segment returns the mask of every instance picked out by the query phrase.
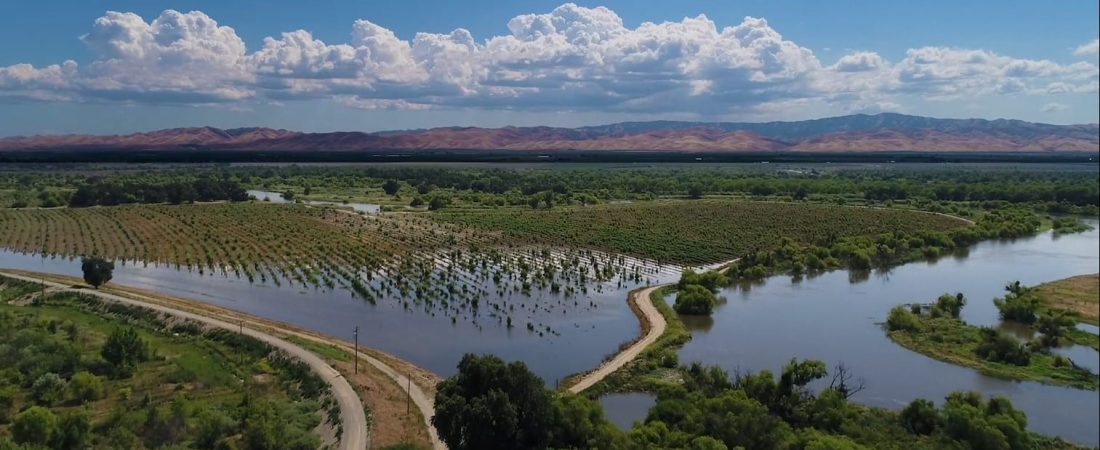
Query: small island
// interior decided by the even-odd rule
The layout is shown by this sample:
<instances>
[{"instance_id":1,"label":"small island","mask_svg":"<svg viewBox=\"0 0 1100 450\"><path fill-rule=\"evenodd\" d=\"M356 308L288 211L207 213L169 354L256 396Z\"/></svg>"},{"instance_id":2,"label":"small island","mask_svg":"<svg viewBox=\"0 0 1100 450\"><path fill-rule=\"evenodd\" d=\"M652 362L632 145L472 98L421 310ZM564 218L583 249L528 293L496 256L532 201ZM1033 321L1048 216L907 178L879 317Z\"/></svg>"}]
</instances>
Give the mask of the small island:
<instances>
[{"instance_id":1,"label":"small island","mask_svg":"<svg viewBox=\"0 0 1100 450\"><path fill-rule=\"evenodd\" d=\"M971 325L961 320L959 315L967 300L962 294L943 294L932 304L899 305L891 309L885 327L890 339L906 348L940 360L977 369L989 375L1019 380L1028 380L1083 389L1096 390L1100 384L1100 376L1077 365L1070 359L1052 352L1055 347L1069 344L1086 345L1096 348L1096 335L1074 328L1078 318L1076 312L1055 306L1057 302L1046 298L1048 290L1024 286L1016 282L1006 286L1006 296L993 300L1000 312L1002 320L1018 323L1035 331L1037 336L1026 342L1001 329Z\"/></svg>"}]
</instances>

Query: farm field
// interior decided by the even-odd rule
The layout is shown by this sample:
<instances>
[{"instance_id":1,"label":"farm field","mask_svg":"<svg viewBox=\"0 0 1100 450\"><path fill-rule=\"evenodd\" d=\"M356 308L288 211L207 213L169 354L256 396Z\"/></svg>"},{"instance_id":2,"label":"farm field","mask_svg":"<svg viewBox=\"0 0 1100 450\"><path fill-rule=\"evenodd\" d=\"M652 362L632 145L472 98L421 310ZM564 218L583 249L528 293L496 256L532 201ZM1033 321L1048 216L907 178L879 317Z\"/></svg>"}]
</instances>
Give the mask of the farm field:
<instances>
[{"instance_id":1,"label":"farm field","mask_svg":"<svg viewBox=\"0 0 1100 450\"><path fill-rule=\"evenodd\" d=\"M511 237L549 244L581 246L679 264L705 264L727 260L760 250L769 250L779 245L784 237L803 244L829 243L841 237L871 235L890 232L949 231L965 227L967 222L955 218L912 211L849 207L816 204L705 200L693 201L668 201L561 208L552 210L511 209L444 211L432 217L444 222L502 232Z\"/></svg>"}]
</instances>

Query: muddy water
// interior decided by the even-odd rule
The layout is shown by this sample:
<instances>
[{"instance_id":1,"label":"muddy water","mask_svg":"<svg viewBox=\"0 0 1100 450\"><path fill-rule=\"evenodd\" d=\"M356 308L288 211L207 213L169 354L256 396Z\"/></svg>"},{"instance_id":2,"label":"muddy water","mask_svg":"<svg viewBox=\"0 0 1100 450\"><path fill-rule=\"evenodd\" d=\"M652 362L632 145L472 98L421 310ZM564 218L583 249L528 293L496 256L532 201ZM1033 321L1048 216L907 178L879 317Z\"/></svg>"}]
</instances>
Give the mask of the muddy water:
<instances>
[{"instance_id":1,"label":"muddy water","mask_svg":"<svg viewBox=\"0 0 1100 450\"><path fill-rule=\"evenodd\" d=\"M832 365L841 362L866 381L866 390L857 394L854 400L876 406L900 408L917 397L941 400L954 390L976 390L988 395L1004 395L1028 414L1030 429L1089 445L1099 445L1100 396L1097 392L991 378L970 369L940 362L902 348L888 339L881 326L890 308L900 303L929 302L945 292L963 292L969 300L961 316L968 323L996 326L1000 323L992 299L1003 295L1004 285L1017 279L1028 286L1069 276L1100 272L1100 234L1095 230L1086 233L1058 236L1048 233L1031 238L978 244L965 255L899 266L888 271L861 275L840 271L794 281L788 276L771 277L759 285L727 289L720 294L726 298L709 320L689 323L693 338L680 353L681 362L699 361L720 366L731 372L769 370L776 374L791 357L821 359ZM1095 370L1099 365L1097 352L1089 348L1077 347L1058 350L1081 365Z\"/></svg>"}]
</instances>

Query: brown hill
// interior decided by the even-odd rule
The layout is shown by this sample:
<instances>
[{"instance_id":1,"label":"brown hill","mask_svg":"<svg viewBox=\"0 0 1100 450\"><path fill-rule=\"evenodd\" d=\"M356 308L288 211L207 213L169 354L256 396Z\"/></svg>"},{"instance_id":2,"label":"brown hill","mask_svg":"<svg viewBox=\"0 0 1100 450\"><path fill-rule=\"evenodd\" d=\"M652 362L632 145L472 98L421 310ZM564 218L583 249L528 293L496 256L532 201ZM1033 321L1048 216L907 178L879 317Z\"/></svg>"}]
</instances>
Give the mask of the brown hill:
<instances>
[{"instance_id":1,"label":"brown hill","mask_svg":"<svg viewBox=\"0 0 1100 450\"><path fill-rule=\"evenodd\" d=\"M957 119L940 119L892 114L856 115L796 122L742 123L656 122L631 122L595 127L569 128L541 127L512 127L494 128L456 127L372 133L354 132L304 133L278 129L258 128L221 129L210 127L168 129L151 132L109 136L79 135L16 137L0 139L0 151L49 149L54 150L110 149L157 150L177 150L182 149L287 151L320 150L335 151L420 150L613 151L742 152L757 151L836 152L905 151L969 151L1028 152L1070 151L1100 152L1100 126L1095 124L1075 125L1052 125L1009 120Z\"/></svg>"}]
</instances>

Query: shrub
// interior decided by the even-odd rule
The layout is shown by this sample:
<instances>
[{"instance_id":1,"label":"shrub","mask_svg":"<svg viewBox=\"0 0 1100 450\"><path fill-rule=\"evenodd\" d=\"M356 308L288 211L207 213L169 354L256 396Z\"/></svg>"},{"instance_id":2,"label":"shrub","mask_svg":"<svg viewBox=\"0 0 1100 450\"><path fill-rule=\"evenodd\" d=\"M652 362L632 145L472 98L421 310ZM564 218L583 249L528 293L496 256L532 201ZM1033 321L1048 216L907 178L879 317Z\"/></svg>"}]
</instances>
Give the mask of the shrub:
<instances>
[{"instance_id":1,"label":"shrub","mask_svg":"<svg viewBox=\"0 0 1100 450\"><path fill-rule=\"evenodd\" d=\"M31 389L33 398L37 403L48 406L57 403L62 399L65 390L66 382L57 374L52 372L43 374L33 382Z\"/></svg>"},{"instance_id":2,"label":"shrub","mask_svg":"<svg viewBox=\"0 0 1100 450\"><path fill-rule=\"evenodd\" d=\"M42 406L33 406L17 416L14 421L11 428L12 436L16 443L43 446L47 446L56 434L58 427L58 419L52 412Z\"/></svg>"},{"instance_id":3,"label":"shrub","mask_svg":"<svg viewBox=\"0 0 1100 450\"><path fill-rule=\"evenodd\" d=\"M962 308L966 303L965 297L961 292L954 295L948 294L942 294L937 300L934 309L939 311L943 314L951 317L958 318Z\"/></svg>"},{"instance_id":4,"label":"shrub","mask_svg":"<svg viewBox=\"0 0 1100 450\"><path fill-rule=\"evenodd\" d=\"M903 425L912 433L926 435L932 434L938 426L940 419L939 414L935 406L931 401L924 399L915 399L902 411L900 417Z\"/></svg>"},{"instance_id":5,"label":"shrub","mask_svg":"<svg viewBox=\"0 0 1100 450\"><path fill-rule=\"evenodd\" d=\"M890 331L902 331L913 332L919 330L919 322L915 315L903 306L899 305L891 308L887 321L887 329Z\"/></svg>"},{"instance_id":6,"label":"shrub","mask_svg":"<svg viewBox=\"0 0 1100 450\"><path fill-rule=\"evenodd\" d=\"M74 400L81 403L97 400L104 397L104 384L102 378L88 372L81 371L75 374L71 378L68 385L69 397Z\"/></svg>"},{"instance_id":7,"label":"shrub","mask_svg":"<svg viewBox=\"0 0 1100 450\"><path fill-rule=\"evenodd\" d=\"M700 285L689 285L678 292L674 305L674 309L678 314L697 315L710 315L717 301L713 292L705 287Z\"/></svg>"},{"instance_id":8,"label":"shrub","mask_svg":"<svg viewBox=\"0 0 1100 450\"><path fill-rule=\"evenodd\" d=\"M1030 362L1030 352L1025 345L1018 343L1014 337L1000 330L991 328L984 327L980 330L982 341L975 351L980 357L989 361L1011 364L1021 366L1027 366Z\"/></svg>"}]
</instances>

